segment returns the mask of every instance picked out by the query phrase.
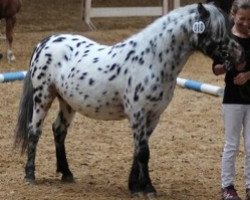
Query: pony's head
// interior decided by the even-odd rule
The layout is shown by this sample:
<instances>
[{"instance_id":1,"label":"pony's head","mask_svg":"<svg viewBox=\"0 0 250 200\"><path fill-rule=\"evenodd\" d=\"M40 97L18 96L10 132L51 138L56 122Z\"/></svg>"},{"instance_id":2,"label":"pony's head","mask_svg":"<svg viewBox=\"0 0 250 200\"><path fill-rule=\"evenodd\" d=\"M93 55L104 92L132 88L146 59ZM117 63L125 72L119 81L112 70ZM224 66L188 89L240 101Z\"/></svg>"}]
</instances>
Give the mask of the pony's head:
<instances>
[{"instance_id":1,"label":"pony's head","mask_svg":"<svg viewBox=\"0 0 250 200\"><path fill-rule=\"evenodd\" d=\"M218 59L223 62L228 63L226 69L229 70L234 66L236 66L238 70L242 70L243 66L244 58L244 52L241 46L236 41L231 33L231 25L229 20L223 12L212 4L208 4L202 5L200 2L197 7L196 18L193 24L193 32L197 35L196 40L197 48L203 52L206 55L213 59Z\"/></svg>"}]
</instances>

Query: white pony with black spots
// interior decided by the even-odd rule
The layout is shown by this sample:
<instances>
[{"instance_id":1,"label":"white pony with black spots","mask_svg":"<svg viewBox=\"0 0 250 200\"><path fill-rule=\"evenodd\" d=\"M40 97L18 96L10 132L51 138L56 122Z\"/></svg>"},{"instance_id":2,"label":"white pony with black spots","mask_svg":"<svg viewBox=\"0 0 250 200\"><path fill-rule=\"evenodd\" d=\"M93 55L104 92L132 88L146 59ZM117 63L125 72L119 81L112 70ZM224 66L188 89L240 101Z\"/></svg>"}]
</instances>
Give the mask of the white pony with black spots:
<instances>
[{"instance_id":1,"label":"white pony with black spots","mask_svg":"<svg viewBox=\"0 0 250 200\"><path fill-rule=\"evenodd\" d=\"M43 122L53 100L57 97L60 107L58 115L52 126L55 140L57 164L57 171L62 173L62 181L74 181L73 175L69 168L66 156L64 143L68 129L76 112L92 118L103 120L117 120L125 118L129 120L133 134L134 142L134 156L128 184L131 194L136 195L156 196L156 191L151 182L148 165L150 155L148 140L155 128L161 115L172 99L176 83L176 79L190 55L197 50L212 58L217 57L234 65L242 64L243 52L238 43L231 37L229 23L221 11L211 4L195 4L179 8L160 18L140 32L125 40L112 46L103 45L79 35L67 34L53 35L43 40L37 45L31 58L30 67L24 83L17 123L15 142L16 146L21 146L23 152L27 151L27 161L25 169L25 180L31 183L35 183L35 159L37 143L42 132Z\"/></svg>"}]
</instances>

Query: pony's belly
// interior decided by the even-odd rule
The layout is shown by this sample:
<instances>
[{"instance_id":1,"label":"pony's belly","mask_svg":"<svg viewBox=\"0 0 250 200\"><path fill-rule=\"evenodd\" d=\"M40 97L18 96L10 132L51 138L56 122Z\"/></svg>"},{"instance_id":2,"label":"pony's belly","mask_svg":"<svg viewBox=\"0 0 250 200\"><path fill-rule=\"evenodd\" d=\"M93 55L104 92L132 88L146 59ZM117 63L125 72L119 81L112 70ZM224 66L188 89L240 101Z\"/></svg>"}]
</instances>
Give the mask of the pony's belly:
<instances>
[{"instance_id":1,"label":"pony's belly","mask_svg":"<svg viewBox=\"0 0 250 200\"><path fill-rule=\"evenodd\" d=\"M111 107L99 108L81 107L77 107L79 108L75 109L77 112L87 117L95 119L106 120L120 120L126 118L126 116L123 110L124 109L122 109L118 107Z\"/></svg>"},{"instance_id":2,"label":"pony's belly","mask_svg":"<svg viewBox=\"0 0 250 200\"><path fill-rule=\"evenodd\" d=\"M80 98L75 99L69 98L64 98L65 101L77 112L87 117L95 119L106 120L120 120L125 118L126 116L124 112L124 108L122 104L122 102L118 101L111 103L103 103L96 101L96 98L86 99L85 101L81 101Z\"/></svg>"}]
</instances>

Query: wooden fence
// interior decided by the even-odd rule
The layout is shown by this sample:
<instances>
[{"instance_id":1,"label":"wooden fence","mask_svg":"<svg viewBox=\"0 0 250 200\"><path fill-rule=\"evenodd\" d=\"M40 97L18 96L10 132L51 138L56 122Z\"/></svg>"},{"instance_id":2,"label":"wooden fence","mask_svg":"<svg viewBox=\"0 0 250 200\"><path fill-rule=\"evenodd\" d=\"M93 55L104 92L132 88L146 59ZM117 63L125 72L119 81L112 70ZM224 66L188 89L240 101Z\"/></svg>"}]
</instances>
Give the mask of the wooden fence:
<instances>
[{"instance_id":1,"label":"wooden fence","mask_svg":"<svg viewBox=\"0 0 250 200\"><path fill-rule=\"evenodd\" d=\"M82 9L81 14L82 12L82 18L89 27L91 30L95 30L96 28L92 22L91 23L91 18L106 17L128 17L149 16L160 16L165 14L169 11L180 6L180 0L162 0L162 6L144 7L92 7L92 0L82 0Z\"/></svg>"}]
</instances>

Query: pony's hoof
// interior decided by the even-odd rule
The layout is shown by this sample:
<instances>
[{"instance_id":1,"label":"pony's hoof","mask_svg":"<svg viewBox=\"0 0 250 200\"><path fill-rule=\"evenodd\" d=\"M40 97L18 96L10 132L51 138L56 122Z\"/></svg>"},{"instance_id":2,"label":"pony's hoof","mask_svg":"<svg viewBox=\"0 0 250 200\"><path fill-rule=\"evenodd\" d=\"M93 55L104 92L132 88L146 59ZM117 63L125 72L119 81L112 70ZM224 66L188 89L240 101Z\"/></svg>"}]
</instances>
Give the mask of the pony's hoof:
<instances>
[{"instance_id":1,"label":"pony's hoof","mask_svg":"<svg viewBox=\"0 0 250 200\"><path fill-rule=\"evenodd\" d=\"M34 178L31 178L25 177L24 180L26 184L31 185L35 185L36 183Z\"/></svg>"},{"instance_id":2,"label":"pony's hoof","mask_svg":"<svg viewBox=\"0 0 250 200\"><path fill-rule=\"evenodd\" d=\"M157 193L155 192L150 192L152 193L147 193L146 195L147 199L152 200L157 199Z\"/></svg>"},{"instance_id":3,"label":"pony's hoof","mask_svg":"<svg viewBox=\"0 0 250 200\"><path fill-rule=\"evenodd\" d=\"M131 194L131 198L140 198L144 197L144 196L143 192L132 192Z\"/></svg>"},{"instance_id":4,"label":"pony's hoof","mask_svg":"<svg viewBox=\"0 0 250 200\"><path fill-rule=\"evenodd\" d=\"M8 50L7 53L7 58L9 63L14 62L16 59L12 51L10 50Z\"/></svg>"},{"instance_id":5,"label":"pony's hoof","mask_svg":"<svg viewBox=\"0 0 250 200\"><path fill-rule=\"evenodd\" d=\"M70 183L74 183L75 181L73 176L68 176L64 175L66 176L63 175L61 179L63 181L61 182Z\"/></svg>"}]
</instances>

